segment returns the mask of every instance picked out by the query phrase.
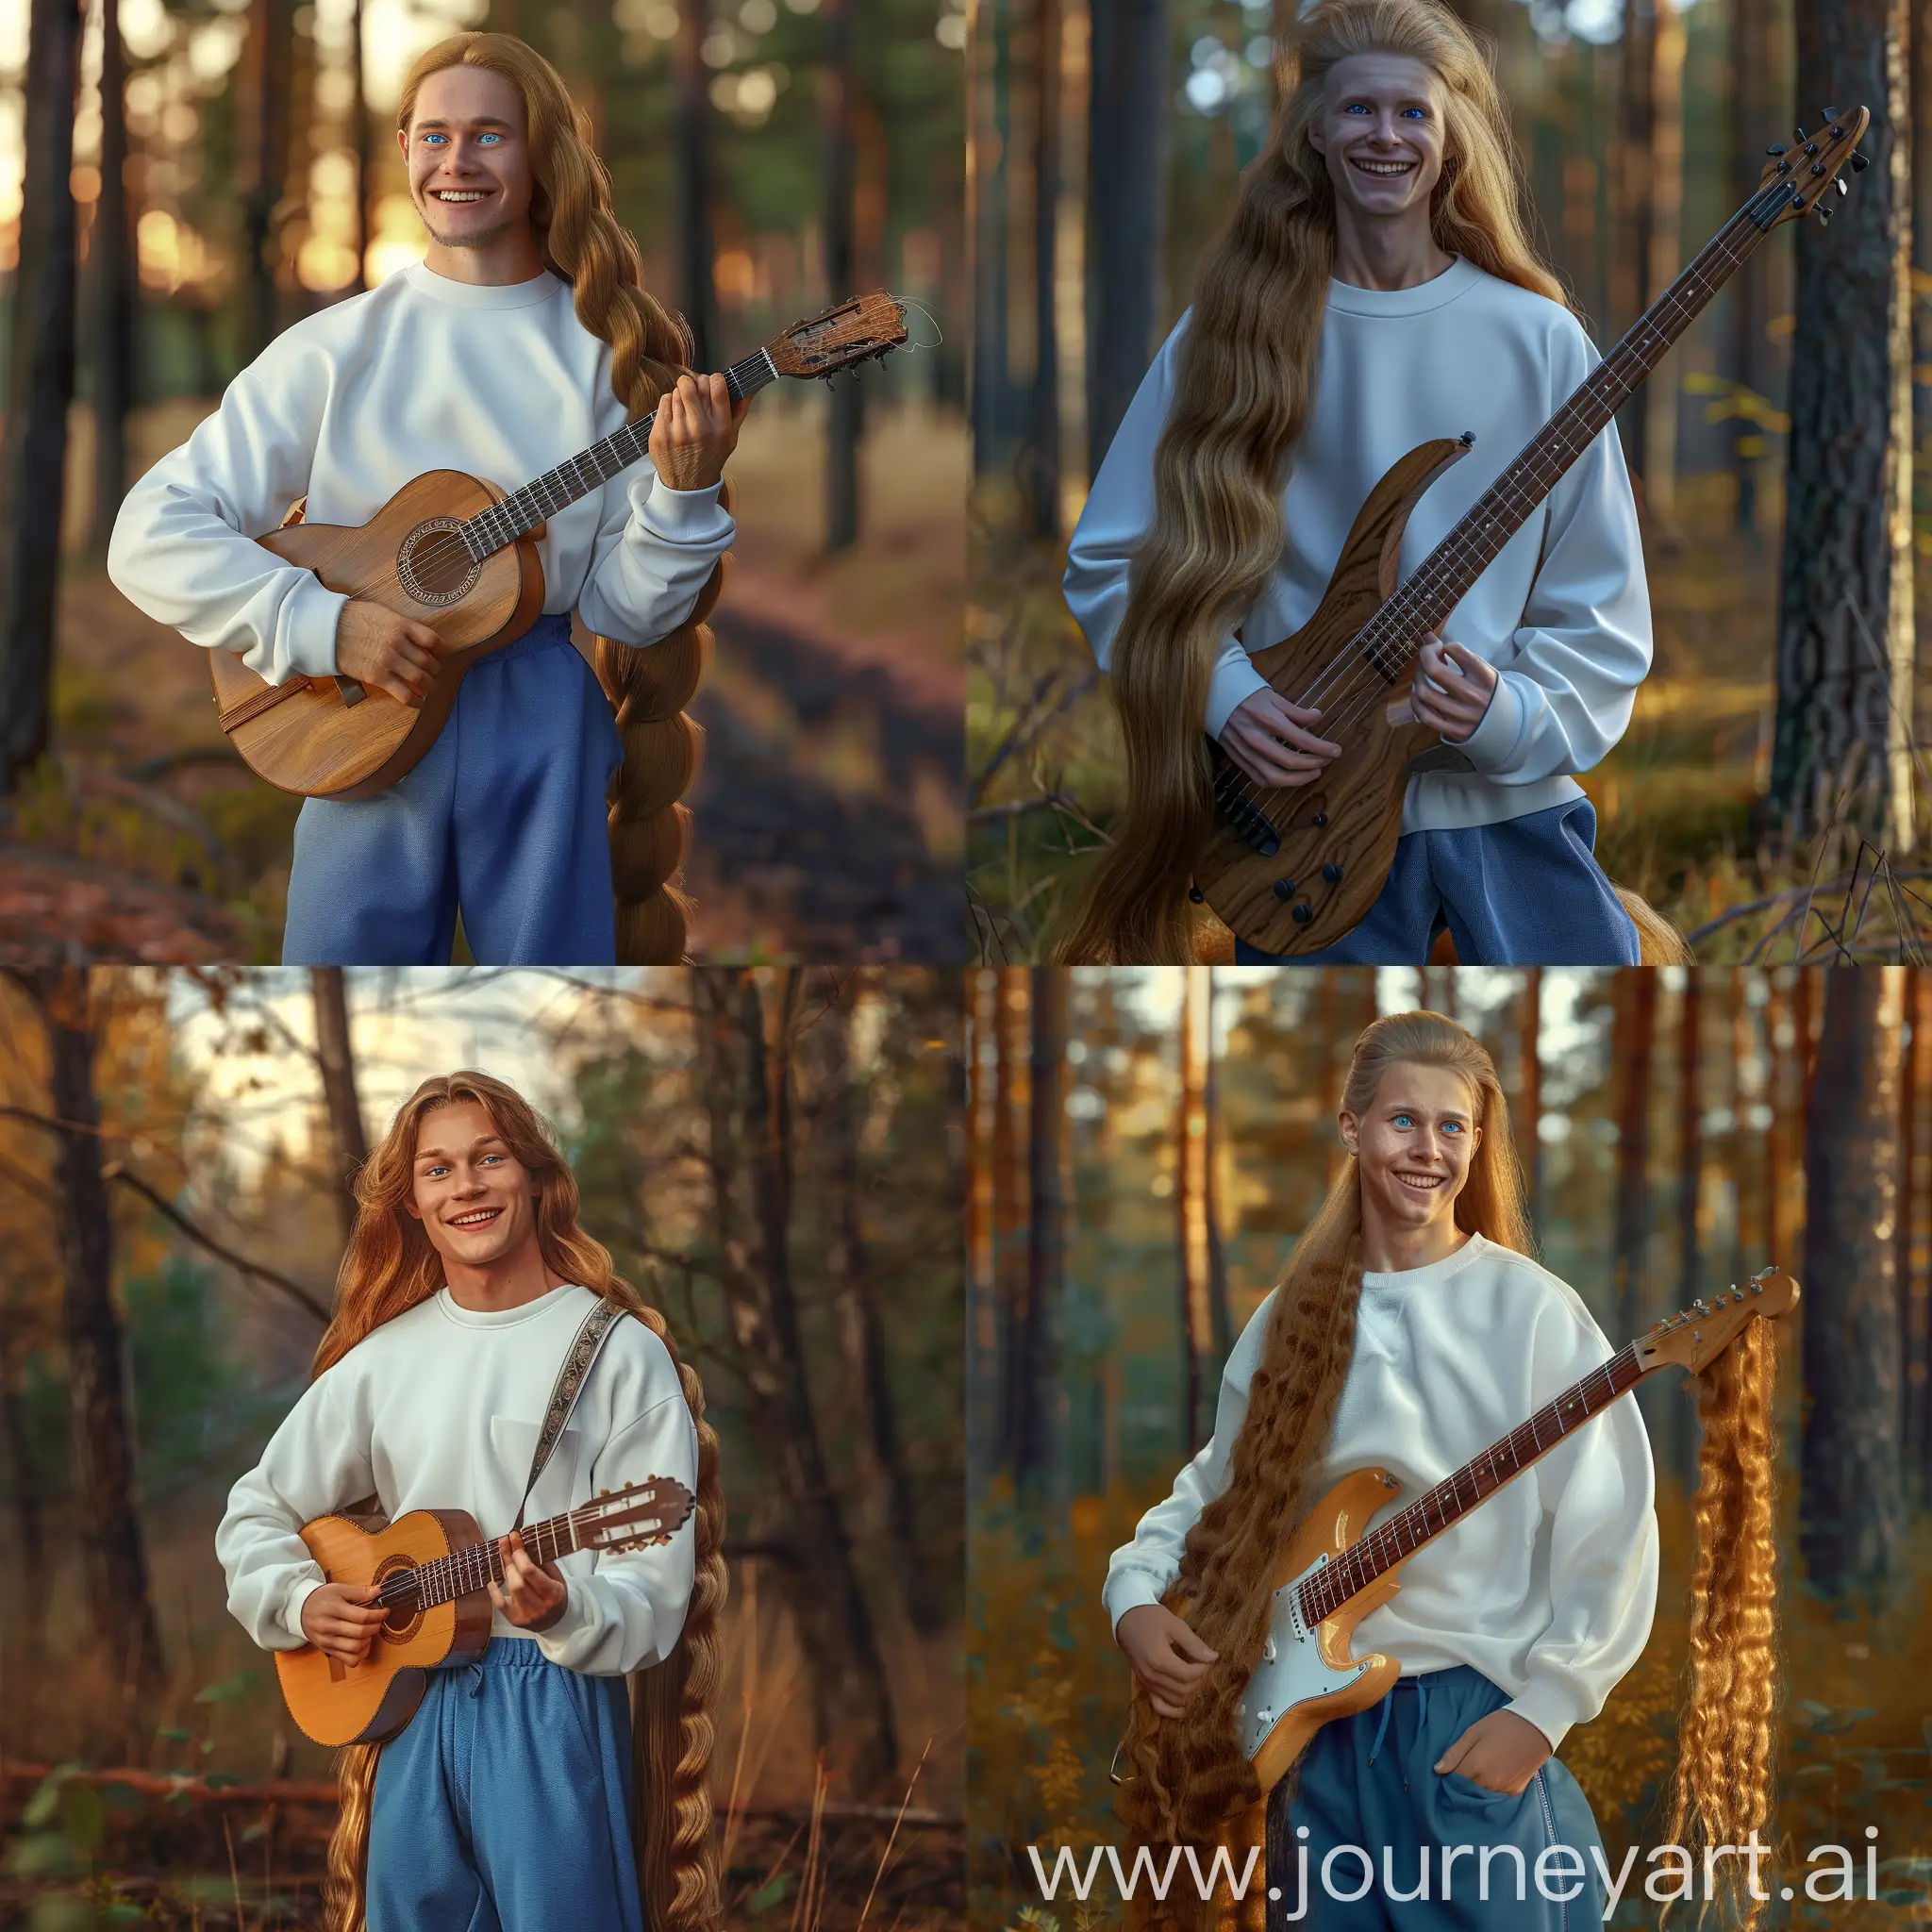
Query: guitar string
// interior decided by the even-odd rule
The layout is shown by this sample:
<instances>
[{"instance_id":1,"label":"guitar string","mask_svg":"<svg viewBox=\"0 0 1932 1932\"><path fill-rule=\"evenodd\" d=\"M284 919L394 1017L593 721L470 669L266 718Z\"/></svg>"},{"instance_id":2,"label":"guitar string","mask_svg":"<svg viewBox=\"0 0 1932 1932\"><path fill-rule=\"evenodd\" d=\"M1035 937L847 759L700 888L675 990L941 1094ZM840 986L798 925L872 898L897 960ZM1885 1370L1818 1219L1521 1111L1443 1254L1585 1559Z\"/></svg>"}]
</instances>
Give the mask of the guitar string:
<instances>
[{"instance_id":1,"label":"guitar string","mask_svg":"<svg viewBox=\"0 0 1932 1932\"><path fill-rule=\"evenodd\" d=\"M1442 591L1492 537L1501 504L1533 479L1541 488L1540 503L1604 425L1600 424L1548 480L1541 474L1550 443L1562 444L1570 430L1551 435L1567 415L1580 415L1613 386L1634 394L1621 363L1635 359L1645 374L1694 322L1721 285L1704 286L1706 270L1724 257L1726 277L1745 258L1731 251L1733 232L1748 222L1758 242L1767 231L1757 229L1754 212L1790 182L1784 177L1762 188L1724 224L1691 264L1638 322L1585 382L1591 395L1573 394L1405 584L1338 652L1299 704L1306 707L1325 691L1330 676L1353 677L1367 666L1373 675L1355 691L1344 688L1342 696L1360 700L1340 718L1323 721L1328 732L1350 729L1386 697L1392 682L1381 673L1376 654L1391 643L1405 646L1404 657L1413 657L1415 646L1400 634L1431 591ZM1264 786L1247 775L1224 750L1224 768L1212 788L1224 805L1235 797L1252 808L1261 793L1302 789ZM1471 585L1517 531L1512 528L1469 578ZM1702 296L1695 308L1683 313L1681 297L1694 291ZM1660 343L1657 359L1643 363L1650 336ZM1682 325L1666 334L1665 310ZM1519 469L1526 473L1507 491L1503 488ZM1230 775L1238 782L1232 794L1224 788Z\"/></svg>"}]
</instances>

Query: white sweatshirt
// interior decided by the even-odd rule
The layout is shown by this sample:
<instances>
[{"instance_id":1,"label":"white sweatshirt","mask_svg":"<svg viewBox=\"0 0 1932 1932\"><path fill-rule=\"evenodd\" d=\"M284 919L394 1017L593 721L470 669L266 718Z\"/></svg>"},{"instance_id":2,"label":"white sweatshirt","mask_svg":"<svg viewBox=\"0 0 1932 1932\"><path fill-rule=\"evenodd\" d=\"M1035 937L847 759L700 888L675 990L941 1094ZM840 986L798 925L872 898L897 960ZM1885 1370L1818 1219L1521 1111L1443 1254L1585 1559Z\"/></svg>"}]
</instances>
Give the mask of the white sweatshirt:
<instances>
[{"instance_id":1,"label":"white sweatshirt","mask_svg":"<svg viewBox=\"0 0 1932 1932\"><path fill-rule=\"evenodd\" d=\"M229 386L217 411L133 486L119 511L107 559L111 581L140 608L204 647L231 649L269 682L335 673L335 626L345 597L252 541L278 526L293 500L307 492L307 523L361 525L403 485L427 470L453 469L513 491L625 425L627 412L609 389L610 351L575 319L570 286L547 271L526 283L491 288L461 283L412 263L363 294L329 306L281 333ZM646 458L549 519L539 541L547 613L578 609L591 631L630 644L655 643L682 622L735 529L716 489L669 491Z\"/></svg>"},{"instance_id":2,"label":"white sweatshirt","mask_svg":"<svg viewBox=\"0 0 1932 1932\"><path fill-rule=\"evenodd\" d=\"M1283 492L1287 545L1252 611L1224 642L1212 675L1204 728L1215 738L1239 706L1266 685L1247 656L1291 636L1314 614L1357 514L1386 470L1421 441L1474 431L1474 445L1433 482L1412 508L1399 552L1399 575L1406 580L1602 359L1574 316L1557 303L1493 276L1460 257L1439 277L1408 289L1379 291L1332 280L1322 327L1313 404ZM1593 767L1624 734L1651 657L1651 624L1643 560L1629 479L1613 423L1585 451L1444 622L1441 633L1497 666L1502 678L1481 724L1461 747L1474 770L1431 772L1410 778L1401 830L1445 829L1505 822L1582 795L1571 774ZM1130 558L1154 516L1153 458L1173 398L1184 316L1158 354L1108 450L1070 544L1064 594L1104 670L1126 605Z\"/></svg>"},{"instance_id":3,"label":"white sweatshirt","mask_svg":"<svg viewBox=\"0 0 1932 1932\"><path fill-rule=\"evenodd\" d=\"M1652 1459L1640 1411L1627 1394L1402 1563L1397 1594L1357 1625L1353 1654L1386 1653L1409 1675L1466 1663L1507 1692L1513 1708L1558 1746L1571 1724L1592 1719L1648 1641L1659 1567ZM1475 1236L1446 1260L1408 1272L1363 1274L1355 1351L1317 1482L1318 1492L1362 1466L1381 1466L1402 1488L1362 1528L1377 1527L1615 1353L1574 1290L1530 1260ZM1113 1553L1103 1595L1113 1624L1131 1607L1157 1602L1178 1573L1184 1540L1208 1502L1223 1491L1275 1294L1271 1293L1243 1330L1224 1369L1213 1440L1179 1473L1171 1495L1143 1515L1132 1541Z\"/></svg>"},{"instance_id":4,"label":"white sweatshirt","mask_svg":"<svg viewBox=\"0 0 1932 1932\"><path fill-rule=\"evenodd\" d=\"M300 1526L373 1492L391 1520L421 1507L465 1509L489 1540L510 1530L560 1362L595 1298L588 1289L568 1285L506 1312L476 1312L457 1306L446 1288L375 1330L312 1383L268 1443L258 1466L235 1484L215 1542L229 1586L228 1607L260 1647L282 1650L302 1643L301 1607L324 1577L298 1537ZM668 1350L640 1320L621 1318L610 1332L524 1512L526 1524L583 1505L597 1491L653 1476L672 1476L695 1493L696 1433ZM662 1545L612 1556L579 1551L559 1558L568 1596L559 1621L541 1633L519 1629L495 1612L493 1637L534 1640L553 1662L593 1674L617 1674L663 1660L680 1635L694 1578L694 1518Z\"/></svg>"}]
</instances>

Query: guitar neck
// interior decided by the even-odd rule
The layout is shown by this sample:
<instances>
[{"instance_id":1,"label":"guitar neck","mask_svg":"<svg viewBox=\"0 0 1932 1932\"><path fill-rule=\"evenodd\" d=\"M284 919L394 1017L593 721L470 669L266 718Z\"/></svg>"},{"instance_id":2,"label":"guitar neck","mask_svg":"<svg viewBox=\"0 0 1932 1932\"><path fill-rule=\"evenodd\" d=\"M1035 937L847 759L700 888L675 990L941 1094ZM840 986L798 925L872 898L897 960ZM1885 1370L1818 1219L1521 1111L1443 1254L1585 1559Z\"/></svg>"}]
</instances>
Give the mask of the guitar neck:
<instances>
[{"instance_id":1,"label":"guitar neck","mask_svg":"<svg viewBox=\"0 0 1932 1932\"><path fill-rule=\"evenodd\" d=\"M600 487L645 457L656 412L626 425L551 471L527 483L458 526L472 558L477 561L517 541L547 519ZM777 378L777 370L768 351L761 347L725 372L726 388L733 402L741 401Z\"/></svg>"},{"instance_id":2,"label":"guitar neck","mask_svg":"<svg viewBox=\"0 0 1932 1932\"><path fill-rule=\"evenodd\" d=\"M399 1574L395 1580L417 1607L427 1608L504 1580L504 1564L497 1541L477 1542ZM524 1550L539 1565L553 1562L583 1546L577 1538L575 1513L568 1511L521 1530ZM594 1513L589 1507L583 1514Z\"/></svg>"},{"instance_id":3,"label":"guitar neck","mask_svg":"<svg viewBox=\"0 0 1932 1932\"><path fill-rule=\"evenodd\" d=\"M1391 684L1407 677L1425 633L1441 625L1483 572L1742 262L1756 250L1790 197L1790 184L1778 180L1765 186L1732 217L1634 325L1358 635L1356 644Z\"/></svg>"},{"instance_id":4,"label":"guitar neck","mask_svg":"<svg viewBox=\"0 0 1932 1932\"><path fill-rule=\"evenodd\" d=\"M1309 1628L1460 1519L1632 1388L1651 1368L1641 1362L1635 1342L1554 1398L1532 1417L1359 1541L1302 1585L1298 1598Z\"/></svg>"}]
</instances>

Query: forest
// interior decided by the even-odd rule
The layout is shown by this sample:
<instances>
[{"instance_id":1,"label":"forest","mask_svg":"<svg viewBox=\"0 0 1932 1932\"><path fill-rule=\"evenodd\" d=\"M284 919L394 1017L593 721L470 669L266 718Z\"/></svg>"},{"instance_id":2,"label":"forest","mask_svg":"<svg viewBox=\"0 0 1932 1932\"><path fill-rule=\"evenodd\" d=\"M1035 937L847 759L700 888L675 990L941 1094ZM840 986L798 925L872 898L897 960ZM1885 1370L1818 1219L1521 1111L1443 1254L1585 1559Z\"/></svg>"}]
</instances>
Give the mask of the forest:
<instances>
[{"instance_id":1,"label":"forest","mask_svg":"<svg viewBox=\"0 0 1932 1932\"><path fill-rule=\"evenodd\" d=\"M294 1730L268 1662L229 1615L211 1540L227 1494L307 1383L353 1210L346 1181L421 1077L475 1065L509 1081L549 1118L583 1192L583 1223L669 1324L720 1437L729 1573L711 1774L728 1924L957 1925L962 1912L963 1610L959 1001L957 973L774 967L588 974L63 967L0 974L0 1514L13 1557L0 1584L0 1921L48 1928L144 1924L259 1931L321 1926L318 1883L336 1803L330 1754Z\"/></svg>"},{"instance_id":2,"label":"forest","mask_svg":"<svg viewBox=\"0 0 1932 1932\"><path fill-rule=\"evenodd\" d=\"M1577 1291L1612 1345L1774 1262L1799 1279L1804 1296L1779 1343L1777 1476L1784 1674L1773 1826L1787 1852L1878 1827L1879 1904L1859 1906L1860 1924L1913 1924L1932 1902L1926 1848L1924 1699L1895 1691L1932 1681L1924 1594L1932 1579L1932 1401L1928 1401L1928 1290L1932 1290L1932 984L1918 971L1253 970L1200 967L1114 972L985 969L968 973L968 1157L971 1907L974 1923L1066 1924L1066 1904L1041 1905L1024 1845L1120 1843L1108 1778L1130 1685L1099 1599L1109 1555L1210 1435L1221 1367L1339 1167L1334 1116L1355 1037L1377 1014L1424 1007L1454 1016L1490 1049L1507 1096L1543 1263ZM1636 1391L1656 1460L1664 1567L1650 1643L1594 1722L1573 1728L1558 1753L1591 1798L1613 1869L1628 1845L1657 1844L1657 1801L1674 1757L1676 1684L1683 1665L1698 1425L1689 1377L1666 1369ZM1803 1897L1770 1911L1775 1926L1839 1924ZM1626 1896L1612 1924L1645 1924Z\"/></svg>"},{"instance_id":3,"label":"forest","mask_svg":"<svg viewBox=\"0 0 1932 1932\"><path fill-rule=\"evenodd\" d=\"M1920 958L1929 926L1918 845L1926 811L1922 572L1932 550L1932 501L1925 485L1932 225L1910 211L1932 204L1932 15L1904 0L1457 0L1457 11L1491 43L1528 189L1527 228L1592 340L1606 354L1757 186L1768 150L1850 100L1870 108L1866 169L1824 230L1815 218L1773 228L1616 419L1636 486L1656 649L1627 735L1581 782L1598 814L1597 856L1613 880L1649 899L1710 963ZM1269 129L1291 0L989 0L968 74L975 283L968 716L968 880L974 950L988 964L1034 960L1122 801L1124 753L1106 686L1058 592L1066 546L1091 476L1158 347L1191 300L1197 265Z\"/></svg>"},{"instance_id":4,"label":"forest","mask_svg":"<svg viewBox=\"0 0 1932 1932\"><path fill-rule=\"evenodd\" d=\"M691 709L708 751L691 795L696 946L710 958L957 958L964 511L961 0L574 0L540 8L508 0L9 0L0 18L0 956L35 963L58 931L96 960L275 959L297 800L254 778L222 735L200 652L130 606L105 577L105 550L125 490L217 406L225 387L281 330L422 258L427 242L395 144L394 106L410 61L452 30L481 25L520 34L556 64L587 113L652 291L688 318L700 368L721 368L846 294L886 286L910 304L911 343L835 388L783 382L757 401L728 473L740 531L708 672Z\"/></svg>"}]
</instances>

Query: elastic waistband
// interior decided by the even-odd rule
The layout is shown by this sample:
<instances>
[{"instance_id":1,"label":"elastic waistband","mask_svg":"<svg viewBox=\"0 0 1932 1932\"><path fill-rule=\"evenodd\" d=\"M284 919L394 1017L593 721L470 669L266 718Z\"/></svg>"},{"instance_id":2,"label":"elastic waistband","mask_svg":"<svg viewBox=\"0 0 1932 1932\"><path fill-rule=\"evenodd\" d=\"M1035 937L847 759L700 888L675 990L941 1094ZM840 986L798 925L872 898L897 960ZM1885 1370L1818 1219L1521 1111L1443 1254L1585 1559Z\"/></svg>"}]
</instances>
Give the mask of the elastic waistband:
<instances>
[{"instance_id":1,"label":"elastic waistband","mask_svg":"<svg viewBox=\"0 0 1932 1932\"><path fill-rule=\"evenodd\" d=\"M509 644L481 658L470 671L471 675L489 666L537 654L549 649L571 644L572 636L570 612L541 614L525 633Z\"/></svg>"},{"instance_id":2,"label":"elastic waistband","mask_svg":"<svg viewBox=\"0 0 1932 1932\"><path fill-rule=\"evenodd\" d=\"M541 1669L546 1670L563 1669L545 1657L537 1641L528 1638L508 1639L492 1636L483 1655L469 1667L497 1670Z\"/></svg>"}]
</instances>

